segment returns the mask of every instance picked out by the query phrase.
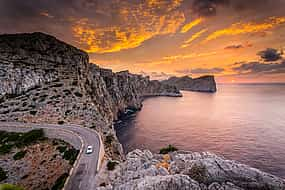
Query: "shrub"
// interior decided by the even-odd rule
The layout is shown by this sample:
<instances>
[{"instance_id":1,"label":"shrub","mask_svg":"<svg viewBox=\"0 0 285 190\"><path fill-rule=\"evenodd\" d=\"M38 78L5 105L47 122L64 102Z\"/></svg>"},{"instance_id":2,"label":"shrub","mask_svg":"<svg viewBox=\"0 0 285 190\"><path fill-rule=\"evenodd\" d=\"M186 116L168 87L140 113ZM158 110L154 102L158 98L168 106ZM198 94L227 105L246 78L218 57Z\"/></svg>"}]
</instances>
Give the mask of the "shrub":
<instances>
[{"instance_id":1,"label":"shrub","mask_svg":"<svg viewBox=\"0 0 285 190\"><path fill-rule=\"evenodd\" d=\"M108 144L111 144L114 139L113 135L107 135L106 138L105 142Z\"/></svg>"},{"instance_id":2,"label":"shrub","mask_svg":"<svg viewBox=\"0 0 285 190\"><path fill-rule=\"evenodd\" d=\"M0 189L3 190L25 190L23 188L13 185L9 184L0 184Z\"/></svg>"},{"instance_id":3,"label":"shrub","mask_svg":"<svg viewBox=\"0 0 285 190\"><path fill-rule=\"evenodd\" d=\"M2 144L4 145L0 146L0 155L3 154L9 153L12 149L13 147L13 145L9 144Z\"/></svg>"},{"instance_id":4,"label":"shrub","mask_svg":"<svg viewBox=\"0 0 285 190\"><path fill-rule=\"evenodd\" d=\"M31 110L30 113L32 115L36 115L37 111L35 110Z\"/></svg>"},{"instance_id":5,"label":"shrub","mask_svg":"<svg viewBox=\"0 0 285 190\"><path fill-rule=\"evenodd\" d=\"M23 158L24 158L25 154L26 156L26 151L20 151L16 153L13 157L14 160L19 160Z\"/></svg>"},{"instance_id":6,"label":"shrub","mask_svg":"<svg viewBox=\"0 0 285 190\"><path fill-rule=\"evenodd\" d=\"M116 165L119 164L115 161L108 161L107 165L107 169L111 171L112 170L114 170Z\"/></svg>"},{"instance_id":7,"label":"shrub","mask_svg":"<svg viewBox=\"0 0 285 190\"><path fill-rule=\"evenodd\" d=\"M194 164L191 168L189 172L189 176L193 179L200 183L205 183L207 175L206 177L206 167L203 165Z\"/></svg>"},{"instance_id":8,"label":"shrub","mask_svg":"<svg viewBox=\"0 0 285 190\"><path fill-rule=\"evenodd\" d=\"M75 161L79 152L79 151L73 148L71 149L70 149L64 152L63 158L70 161L68 162L72 165Z\"/></svg>"},{"instance_id":9,"label":"shrub","mask_svg":"<svg viewBox=\"0 0 285 190\"><path fill-rule=\"evenodd\" d=\"M171 145L167 145L169 146L161 149L160 148L160 152L158 153L163 154L168 154L169 152L173 152L179 150L177 148Z\"/></svg>"},{"instance_id":10,"label":"shrub","mask_svg":"<svg viewBox=\"0 0 285 190\"><path fill-rule=\"evenodd\" d=\"M8 175L7 177L7 172L5 171L0 167L0 182L6 179L7 179Z\"/></svg>"},{"instance_id":11,"label":"shrub","mask_svg":"<svg viewBox=\"0 0 285 190\"><path fill-rule=\"evenodd\" d=\"M61 190L64 186L66 180L68 176L68 175L69 174L65 173L59 177L56 181L52 188L52 190Z\"/></svg>"},{"instance_id":12,"label":"shrub","mask_svg":"<svg viewBox=\"0 0 285 190\"><path fill-rule=\"evenodd\" d=\"M78 84L78 83L75 79L72 83L73 86L77 86Z\"/></svg>"},{"instance_id":13,"label":"shrub","mask_svg":"<svg viewBox=\"0 0 285 190\"><path fill-rule=\"evenodd\" d=\"M64 153L66 151L67 147L65 146L59 146L58 145L57 150L59 150L60 153Z\"/></svg>"},{"instance_id":14,"label":"shrub","mask_svg":"<svg viewBox=\"0 0 285 190\"><path fill-rule=\"evenodd\" d=\"M35 142L35 141L40 140L44 138L44 133L43 129L34 129L36 130L32 130L26 133L23 133L22 137L21 135L21 140L20 140L22 145L28 145Z\"/></svg>"},{"instance_id":15,"label":"shrub","mask_svg":"<svg viewBox=\"0 0 285 190\"><path fill-rule=\"evenodd\" d=\"M74 92L74 95L78 97L82 97L83 96L80 92L76 91L78 92Z\"/></svg>"},{"instance_id":16,"label":"shrub","mask_svg":"<svg viewBox=\"0 0 285 190\"><path fill-rule=\"evenodd\" d=\"M65 122L61 120L59 121L58 122L59 125L63 125L64 123Z\"/></svg>"}]
</instances>

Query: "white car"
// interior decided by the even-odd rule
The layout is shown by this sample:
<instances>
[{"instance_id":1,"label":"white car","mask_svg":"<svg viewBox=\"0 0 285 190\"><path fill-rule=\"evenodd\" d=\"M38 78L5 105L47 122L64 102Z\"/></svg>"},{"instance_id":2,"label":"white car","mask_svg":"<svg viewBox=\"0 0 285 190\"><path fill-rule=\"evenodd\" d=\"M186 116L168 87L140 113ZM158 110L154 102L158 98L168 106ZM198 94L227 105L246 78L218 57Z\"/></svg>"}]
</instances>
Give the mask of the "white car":
<instances>
[{"instance_id":1,"label":"white car","mask_svg":"<svg viewBox=\"0 0 285 190\"><path fill-rule=\"evenodd\" d=\"M90 144L89 146L87 146L86 154L91 154L93 152L93 148Z\"/></svg>"}]
</instances>

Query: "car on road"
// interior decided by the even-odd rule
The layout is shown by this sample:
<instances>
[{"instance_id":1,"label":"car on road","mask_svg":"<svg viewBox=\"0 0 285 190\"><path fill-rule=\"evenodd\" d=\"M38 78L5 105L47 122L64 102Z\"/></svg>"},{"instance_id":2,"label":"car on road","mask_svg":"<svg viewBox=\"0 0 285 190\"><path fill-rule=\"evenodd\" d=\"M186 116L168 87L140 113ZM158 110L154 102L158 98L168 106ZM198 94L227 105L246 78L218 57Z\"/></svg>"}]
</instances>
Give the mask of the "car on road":
<instances>
[{"instance_id":1,"label":"car on road","mask_svg":"<svg viewBox=\"0 0 285 190\"><path fill-rule=\"evenodd\" d=\"M87 145L86 154L91 154L93 152L93 148L90 144L88 147Z\"/></svg>"}]
</instances>

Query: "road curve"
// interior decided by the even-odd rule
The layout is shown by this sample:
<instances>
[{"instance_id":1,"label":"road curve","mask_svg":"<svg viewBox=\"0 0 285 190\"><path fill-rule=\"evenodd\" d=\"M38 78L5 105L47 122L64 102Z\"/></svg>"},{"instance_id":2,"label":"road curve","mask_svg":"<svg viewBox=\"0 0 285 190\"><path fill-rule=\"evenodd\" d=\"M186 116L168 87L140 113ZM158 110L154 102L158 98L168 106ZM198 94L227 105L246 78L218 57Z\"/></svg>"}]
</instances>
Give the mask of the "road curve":
<instances>
[{"instance_id":1,"label":"road curve","mask_svg":"<svg viewBox=\"0 0 285 190\"><path fill-rule=\"evenodd\" d=\"M64 190L91 190L95 189L95 176L99 168L104 155L104 150L100 135L94 130L76 125L65 125L43 124L20 123L16 122L0 122L0 130L12 131L19 132L23 132L28 131L34 129L44 129L46 135L51 138L57 138L66 141L74 146L78 149L80 149L80 152L76 161L72 169L71 169L69 177L64 187ZM93 145L93 154L85 154L86 149L88 145Z\"/></svg>"}]
</instances>

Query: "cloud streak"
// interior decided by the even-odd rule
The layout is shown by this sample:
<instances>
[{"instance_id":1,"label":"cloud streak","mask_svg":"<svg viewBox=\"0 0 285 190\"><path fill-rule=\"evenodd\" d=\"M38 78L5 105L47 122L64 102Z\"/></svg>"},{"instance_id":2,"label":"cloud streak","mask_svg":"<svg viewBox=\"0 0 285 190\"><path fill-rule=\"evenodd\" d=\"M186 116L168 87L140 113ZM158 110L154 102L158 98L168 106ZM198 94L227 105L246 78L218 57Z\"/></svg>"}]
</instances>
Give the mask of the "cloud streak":
<instances>
[{"instance_id":1,"label":"cloud streak","mask_svg":"<svg viewBox=\"0 0 285 190\"><path fill-rule=\"evenodd\" d=\"M183 26L180 32L182 33L186 33L194 27L202 23L202 21L203 23L205 19L201 17L199 18L198 18L188 23Z\"/></svg>"},{"instance_id":2,"label":"cloud streak","mask_svg":"<svg viewBox=\"0 0 285 190\"><path fill-rule=\"evenodd\" d=\"M222 29L223 30L218 30L209 35L205 40L206 42L209 41L216 39L223 36L233 36L242 34L255 33L267 31L274 28L275 27L285 23L285 17L271 17L263 23L255 23L251 22L247 23L243 23L241 22L233 24L228 28Z\"/></svg>"},{"instance_id":3,"label":"cloud streak","mask_svg":"<svg viewBox=\"0 0 285 190\"><path fill-rule=\"evenodd\" d=\"M194 34L187 40L182 44L181 48L185 48L189 46L190 46L190 45L193 41L197 39L203 34L209 30L206 29L202 29L204 30L201 30L198 32Z\"/></svg>"}]
</instances>

